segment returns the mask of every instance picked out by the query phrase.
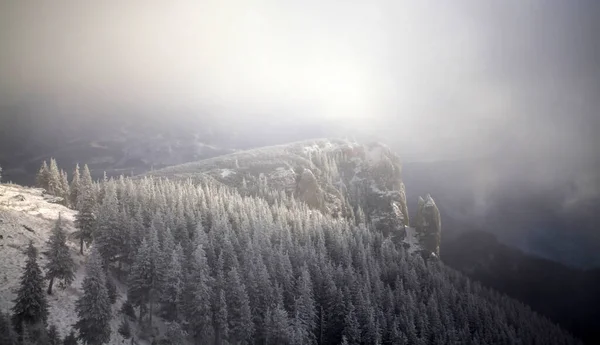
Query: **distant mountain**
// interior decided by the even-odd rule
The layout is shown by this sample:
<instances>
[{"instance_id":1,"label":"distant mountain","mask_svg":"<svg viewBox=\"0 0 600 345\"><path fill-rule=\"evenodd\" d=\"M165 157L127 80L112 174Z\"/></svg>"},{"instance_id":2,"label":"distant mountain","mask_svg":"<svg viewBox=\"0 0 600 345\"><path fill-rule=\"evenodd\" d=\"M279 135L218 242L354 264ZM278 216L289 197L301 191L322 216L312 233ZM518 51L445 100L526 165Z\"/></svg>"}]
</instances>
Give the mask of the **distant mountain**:
<instances>
[{"instance_id":1,"label":"distant mountain","mask_svg":"<svg viewBox=\"0 0 600 345\"><path fill-rule=\"evenodd\" d=\"M491 234L480 231L467 231L443 244L442 259L448 265L481 282L485 285L504 293L529 305L535 310L557 322L590 344L600 343L600 283L600 269L586 270L575 269L549 260L538 258L502 244Z\"/></svg>"}]
</instances>

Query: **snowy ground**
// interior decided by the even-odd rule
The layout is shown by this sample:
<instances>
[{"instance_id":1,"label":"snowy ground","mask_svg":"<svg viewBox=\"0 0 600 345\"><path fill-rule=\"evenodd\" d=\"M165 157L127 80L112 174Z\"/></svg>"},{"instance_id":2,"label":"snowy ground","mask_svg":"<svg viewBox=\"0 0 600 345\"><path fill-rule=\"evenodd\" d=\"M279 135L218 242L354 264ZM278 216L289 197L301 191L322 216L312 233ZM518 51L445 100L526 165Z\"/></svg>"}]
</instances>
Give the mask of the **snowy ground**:
<instances>
[{"instance_id":1,"label":"snowy ground","mask_svg":"<svg viewBox=\"0 0 600 345\"><path fill-rule=\"evenodd\" d=\"M75 231L74 222L75 212L61 205L49 202L53 197L43 195L42 189L28 188L14 185L0 184L0 251L0 310L7 313L12 306L25 262L25 251L30 240L34 243L40 254L38 261L43 270L46 260L43 254L46 241L49 237L54 224L60 213L66 231L71 235ZM69 288L62 289L56 283L52 295L48 297L50 308L49 323L56 325L61 335L65 335L69 332L76 321L75 302L82 295L81 287L85 274L85 263L86 257L78 254L78 242L70 235L68 243L72 250L72 255L76 263L77 269L75 281ZM121 305L125 300L126 288L118 283L119 297L113 308L112 335L110 345L127 343L119 336L117 331L122 318L119 312ZM131 324L134 333L137 325ZM148 343L137 341L140 345Z\"/></svg>"}]
</instances>

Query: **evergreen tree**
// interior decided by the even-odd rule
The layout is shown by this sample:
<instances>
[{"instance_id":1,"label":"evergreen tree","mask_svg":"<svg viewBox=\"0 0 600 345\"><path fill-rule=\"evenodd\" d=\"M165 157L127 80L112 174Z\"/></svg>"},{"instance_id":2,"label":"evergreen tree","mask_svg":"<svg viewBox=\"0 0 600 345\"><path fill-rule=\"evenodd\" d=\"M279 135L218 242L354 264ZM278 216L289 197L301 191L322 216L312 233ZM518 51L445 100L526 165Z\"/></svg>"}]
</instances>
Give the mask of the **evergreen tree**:
<instances>
[{"instance_id":1,"label":"evergreen tree","mask_svg":"<svg viewBox=\"0 0 600 345\"><path fill-rule=\"evenodd\" d=\"M43 162L36 176L36 185L38 188L42 188L48 191L50 178L50 171L46 161L43 161Z\"/></svg>"},{"instance_id":2,"label":"evergreen tree","mask_svg":"<svg viewBox=\"0 0 600 345\"><path fill-rule=\"evenodd\" d=\"M186 322L185 327L189 334L192 336L196 343L201 343L203 339L209 339L212 335L211 305L212 295L210 288L211 281L205 254L203 247L200 243L191 255L190 262L190 266L185 279L185 286L182 301L181 309L184 313Z\"/></svg>"},{"instance_id":3,"label":"evergreen tree","mask_svg":"<svg viewBox=\"0 0 600 345\"><path fill-rule=\"evenodd\" d=\"M165 335L168 340L169 340L168 344L176 345L183 344L184 344L187 336L186 332L182 329L181 325L177 322L170 322L168 323L167 324L167 329Z\"/></svg>"},{"instance_id":4,"label":"evergreen tree","mask_svg":"<svg viewBox=\"0 0 600 345\"><path fill-rule=\"evenodd\" d=\"M13 345L17 345L17 337L11 324L9 315L2 312L0 312L0 344Z\"/></svg>"},{"instance_id":5,"label":"evergreen tree","mask_svg":"<svg viewBox=\"0 0 600 345\"><path fill-rule=\"evenodd\" d=\"M77 343L77 339L73 330L64 338L63 343L63 345L78 345Z\"/></svg>"},{"instance_id":6,"label":"evergreen tree","mask_svg":"<svg viewBox=\"0 0 600 345\"><path fill-rule=\"evenodd\" d=\"M315 342L314 330L316 325L316 310L313 295L312 283L308 269L305 264L301 270L301 274L297 282L297 296L295 303L295 320L294 324L296 329L296 334L301 334L305 344L311 344Z\"/></svg>"},{"instance_id":7,"label":"evergreen tree","mask_svg":"<svg viewBox=\"0 0 600 345\"><path fill-rule=\"evenodd\" d=\"M216 270L216 275L214 291L215 295L213 306L213 324L215 335L215 344L220 345L224 339L227 339L229 333L227 303L225 293L227 281L226 282L223 270L223 256L219 256L215 270Z\"/></svg>"},{"instance_id":8,"label":"evergreen tree","mask_svg":"<svg viewBox=\"0 0 600 345\"><path fill-rule=\"evenodd\" d=\"M61 340L57 329L55 325L51 325L48 329L47 336L49 345L61 345L62 341Z\"/></svg>"},{"instance_id":9,"label":"evergreen tree","mask_svg":"<svg viewBox=\"0 0 600 345\"><path fill-rule=\"evenodd\" d=\"M77 204L80 191L80 183L81 185L80 178L81 178L79 164L77 164L75 168L70 186L70 203L73 208L78 209L78 205Z\"/></svg>"},{"instance_id":10,"label":"evergreen tree","mask_svg":"<svg viewBox=\"0 0 600 345\"><path fill-rule=\"evenodd\" d=\"M229 335L232 343L250 343L254 332L254 327L250 307L249 300L244 283L241 280L236 267L232 267L227 275L226 297L228 322Z\"/></svg>"},{"instance_id":11,"label":"evergreen tree","mask_svg":"<svg viewBox=\"0 0 600 345\"><path fill-rule=\"evenodd\" d=\"M63 198L63 203L66 207L70 207L71 206L70 199L70 188L68 180L68 176L66 172L63 170L61 170L60 175L60 187L61 193L59 196Z\"/></svg>"},{"instance_id":12,"label":"evergreen tree","mask_svg":"<svg viewBox=\"0 0 600 345\"><path fill-rule=\"evenodd\" d=\"M178 306L181 300L184 280L182 265L184 258L182 246L178 245L171 253L170 262L165 273L165 277L160 298L163 317L168 320L177 320L179 316Z\"/></svg>"},{"instance_id":13,"label":"evergreen tree","mask_svg":"<svg viewBox=\"0 0 600 345\"><path fill-rule=\"evenodd\" d=\"M111 308L106 288L105 277L100 256L97 250L94 247L86 265L86 276L83 282L83 294L76 303L76 311L78 316L78 320L74 326L78 331L78 337L84 344L97 345L108 343L111 331L110 327L111 315Z\"/></svg>"},{"instance_id":14,"label":"evergreen tree","mask_svg":"<svg viewBox=\"0 0 600 345\"><path fill-rule=\"evenodd\" d=\"M51 158L50 163L48 175L48 186L47 190L49 194L57 196L61 196L63 194L62 187L60 172L58 168L56 160L53 158Z\"/></svg>"},{"instance_id":15,"label":"evergreen tree","mask_svg":"<svg viewBox=\"0 0 600 345\"><path fill-rule=\"evenodd\" d=\"M129 323L126 318L123 318L123 319L118 329L119 334L125 339L127 339L131 338L132 334L131 333L131 329Z\"/></svg>"},{"instance_id":16,"label":"evergreen tree","mask_svg":"<svg viewBox=\"0 0 600 345\"><path fill-rule=\"evenodd\" d=\"M0 183L2 180L2 168L0 165Z\"/></svg>"},{"instance_id":17,"label":"evergreen tree","mask_svg":"<svg viewBox=\"0 0 600 345\"><path fill-rule=\"evenodd\" d=\"M20 286L17 292L17 296L14 302L12 320L14 326L18 332L22 332L24 326L29 326L40 323L45 324L48 317L48 306L43 287L43 277L42 272L37 262L37 250L30 241L27 251L27 257L25 269L20 282Z\"/></svg>"},{"instance_id":18,"label":"evergreen tree","mask_svg":"<svg viewBox=\"0 0 600 345\"><path fill-rule=\"evenodd\" d=\"M161 258L156 231L150 231L148 238L143 240L132 265L129 277L128 298L134 306L140 306L140 321L142 321L144 315L148 312L148 325L152 325L153 309L154 305L158 300L160 288L163 280L162 276L163 272L160 272L160 268L164 266L159 262Z\"/></svg>"},{"instance_id":19,"label":"evergreen tree","mask_svg":"<svg viewBox=\"0 0 600 345\"><path fill-rule=\"evenodd\" d=\"M59 215L47 244L48 248L48 261L45 267L47 271L46 276L49 281L48 294L52 294L52 288L55 279L61 280L63 286L68 286L74 281L75 264L72 258L68 247L66 243L67 236L62 226L61 216Z\"/></svg>"},{"instance_id":20,"label":"evergreen tree","mask_svg":"<svg viewBox=\"0 0 600 345\"><path fill-rule=\"evenodd\" d=\"M76 225L79 230L80 248L80 254L83 255L83 248L84 242L90 242L95 228L95 218L94 211L96 204L95 194L89 168L85 164L81 182L77 203L77 207L79 211L76 215Z\"/></svg>"}]
</instances>

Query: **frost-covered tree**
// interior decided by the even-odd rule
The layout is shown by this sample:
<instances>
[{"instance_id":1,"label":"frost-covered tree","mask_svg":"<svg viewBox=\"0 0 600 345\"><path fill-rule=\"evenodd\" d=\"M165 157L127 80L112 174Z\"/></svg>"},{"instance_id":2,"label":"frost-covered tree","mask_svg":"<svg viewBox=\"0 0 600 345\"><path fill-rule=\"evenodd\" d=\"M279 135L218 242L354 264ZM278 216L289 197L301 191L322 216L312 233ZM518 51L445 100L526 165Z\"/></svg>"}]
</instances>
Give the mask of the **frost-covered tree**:
<instances>
[{"instance_id":1,"label":"frost-covered tree","mask_svg":"<svg viewBox=\"0 0 600 345\"><path fill-rule=\"evenodd\" d=\"M31 326L37 324L46 324L48 316L48 305L44 291L44 279L40 268L37 262L37 250L30 241L27 251L27 256L25 269L21 277L20 284L14 304L12 308L12 321L15 328L18 332L22 331L24 326Z\"/></svg>"},{"instance_id":2,"label":"frost-covered tree","mask_svg":"<svg viewBox=\"0 0 600 345\"><path fill-rule=\"evenodd\" d=\"M68 207L71 205L70 200L70 186L68 181L68 177L67 173L63 170L61 170L60 175L60 190L61 192L59 196L63 198L63 204Z\"/></svg>"},{"instance_id":3,"label":"frost-covered tree","mask_svg":"<svg viewBox=\"0 0 600 345\"><path fill-rule=\"evenodd\" d=\"M43 161L42 165L41 166L36 175L36 186L40 188L42 188L48 190L49 186L50 176L50 171L48 165L46 161Z\"/></svg>"},{"instance_id":4,"label":"frost-covered tree","mask_svg":"<svg viewBox=\"0 0 600 345\"><path fill-rule=\"evenodd\" d=\"M119 334L125 339L127 339L131 338L132 334L131 333L131 329L129 323L126 318L123 318L123 319L118 329Z\"/></svg>"},{"instance_id":5,"label":"frost-covered tree","mask_svg":"<svg viewBox=\"0 0 600 345\"><path fill-rule=\"evenodd\" d=\"M179 244L171 253L169 265L167 267L164 279L160 293L160 297L161 309L163 317L168 320L177 320L179 317L179 310L178 308L182 295L184 279L182 265L185 258L184 257L183 249Z\"/></svg>"},{"instance_id":6,"label":"frost-covered tree","mask_svg":"<svg viewBox=\"0 0 600 345\"><path fill-rule=\"evenodd\" d=\"M80 191L81 177L79 164L77 164L74 170L72 180L70 186L70 203L73 208L78 209L77 204L78 198Z\"/></svg>"},{"instance_id":7,"label":"frost-covered tree","mask_svg":"<svg viewBox=\"0 0 600 345\"><path fill-rule=\"evenodd\" d=\"M160 288L163 280L163 273L159 268L164 267L160 261L161 257L157 236L155 231L150 231L148 238L143 240L131 268L128 283L128 299L134 305L140 307L140 322L144 315L148 314L148 325L152 325L152 320L155 304L158 300Z\"/></svg>"},{"instance_id":8,"label":"frost-covered tree","mask_svg":"<svg viewBox=\"0 0 600 345\"><path fill-rule=\"evenodd\" d=\"M232 267L227 274L226 285L226 293L225 297L227 305L228 326L229 332L230 342L246 344L251 342L254 331L254 326L251 313L249 299L246 290L245 285L242 281L236 267Z\"/></svg>"},{"instance_id":9,"label":"frost-covered tree","mask_svg":"<svg viewBox=\"0 0 600 345\"><path fill-rule=\"evenodd\" d=\"M13 345L17 345L17 336L15 333L10 321L10 316L0 311L0 344Z\"/></svg>"},{"instance_id":10,"label":"frost-covered tree","mask_svg":"<svg viewBox=\"0 0 600 345\"><path fill-rule=\"evenodd\" d=\"M86 276L83 282L83 294L76 303L76 309L78 320L74 326L78 333L78 337L84 344L93 345L101 345L109 342L111 333L110 323L111 319L111 308L105 281L105 276L100 255L95 247L88 259L86 266Z\"/></svg>"},{"instance_id":11,"label":"frost-covered tree","mask_svg":"<svg viewBox=\"0 0 600 345\"><path fill-rule=\"evenodd\" d=\"M61 216L59 215L47 244L48 249L47 251L48 261L45 267L47 271L46 273L46 277L49 281L47 293L52 295L52 290L55 279L60 280L62 286L68 286L74 281L75 264L72 258L68 247L66 243L67 236L62 226Z\"/></svg>"},{"instance_id":12,"label":"frost-covered tree","mask_svg":"<svg viewBox=\"0 0 600 345\"><path fill-rule=\"evenodd\" d=\"M77 208L79 211L76 215L76 225L78 229L78 236L80 240L80 254L83 255L83 250L84 242L91 242L94 230L96 226L94 212L96 205L96 199L93 184L89 169L85 164L82 176L77 203Z\"/></svg>"},{"instance_id":13,"label":"frost-covered tree","mask_svg":"<svg viewBox=\"0 0 600 345\"><path fill-rule=\"evenodd\" d=\"M312 284L308 267L304 266L301 269L301 274L297 283L297 296L294 307L295 315L294 325L296 338L300 337L302 342L305 344L311 344L316 341L314 333L316 318L316 310L314 302Z\"/></svg>"},{"instance_id":14,"label":"frost-covered tree","mask_svg":"<svg viewBox=\"0 0 600 345\"><path fill-rule=\"evenodd\" d=\"M61 340L56 326L54 325L50 325L47 332L48 344L51 345L61 345L62 341Z\"/></svg>"},{"instance_id":15,"label":"frost-covered tree","mask_svg":"<svg viewBox=\"0 0 600 345\"><path fill-rule=\"evenodd\" d=\"M62 185L60 173L56 160L53 158L51 158L48 173L48 182L47 189L48 193L57 196L61 196L63 193L62 189Z\"/></svg>"},{"instance_id":16,"label":"frost-covered tree","mask_svg":"<svg viewBox=\"0 0 600 345\"><path fill-rule=\"evenodd\" d=\"M203 339L209 339L212 335L211 304L212 298L212 292L210 288L211 282L205 251L200 243L191 255L188 272L185 278L185 282L181 309L185 319L185 328L196 343L202 343Z\"/></svg>"},{"instance_id":17,"label":"frost-covered tree","mask_svg":"<svg viewBox=\"0 0 600 345\"><path fill-rule=\"evenodd\" d=\"M63 343L63 345L78 345L77 342L77 338L73 330L64 338Z\"/></svg>"}]
</instances>

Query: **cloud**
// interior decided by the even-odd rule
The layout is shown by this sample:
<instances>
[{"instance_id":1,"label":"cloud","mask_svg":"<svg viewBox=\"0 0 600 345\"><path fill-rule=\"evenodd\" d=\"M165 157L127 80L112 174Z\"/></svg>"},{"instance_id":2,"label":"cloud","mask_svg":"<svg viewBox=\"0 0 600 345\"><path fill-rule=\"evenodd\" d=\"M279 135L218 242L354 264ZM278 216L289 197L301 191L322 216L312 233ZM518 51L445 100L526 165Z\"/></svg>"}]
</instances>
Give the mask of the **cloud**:
<instances>
[{"instance_id":1,"label":"cloud","mask_svg":"<svg viewBox=\"0 0 600 345\"><path fill-rule=\"evenodd\" d=\"M67 1L13 1L0 4L0 102L9 104L41 99L68 113L102 115L127 109L137 113L165 113L175 120L179 114L227 116L228 121L244 123L260 116L278 121L284 118L290 123L336 123L339 131L389 142L407 159L470 157L490 154L527 161L536 158L545 162L560 158L588 160L595 155L593 125L597 124L600 56L596 37L599 5L593 1L506 1L490 3L472 0L450 1L313 1L235 0L183 1L157 1L95 2Z\"/></svg>"}]
</instances>

